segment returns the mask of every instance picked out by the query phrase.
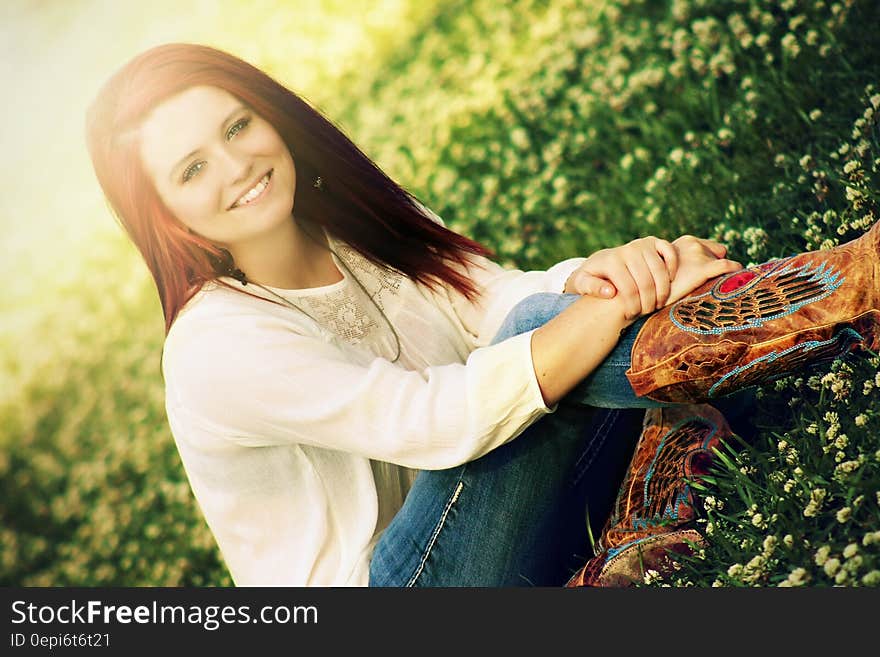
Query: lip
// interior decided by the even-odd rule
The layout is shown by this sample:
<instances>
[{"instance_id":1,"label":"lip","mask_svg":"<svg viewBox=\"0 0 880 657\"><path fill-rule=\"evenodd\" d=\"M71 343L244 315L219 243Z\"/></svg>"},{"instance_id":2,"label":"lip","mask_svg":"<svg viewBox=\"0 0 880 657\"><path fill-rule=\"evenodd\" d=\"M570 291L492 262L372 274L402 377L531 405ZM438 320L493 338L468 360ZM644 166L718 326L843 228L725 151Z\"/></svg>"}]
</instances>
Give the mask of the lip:
<instances>
[{"instance_id":1,"label":"lip","mask_svg":"<svg viewBox=\"0 0 880 657\"><path fill-rule=\"evenodd\" d=\"M253 180L235 200L229 207L228 210L234 210L251 206L260 202L271 188L274 177L272 174L275 169L269 169ZM267 175L269 175L269 179L267 182L266 186L258 196L250 202L244 205L238 206L235 205L240 199L263 179Z\"/></svg>"}]
</instances>

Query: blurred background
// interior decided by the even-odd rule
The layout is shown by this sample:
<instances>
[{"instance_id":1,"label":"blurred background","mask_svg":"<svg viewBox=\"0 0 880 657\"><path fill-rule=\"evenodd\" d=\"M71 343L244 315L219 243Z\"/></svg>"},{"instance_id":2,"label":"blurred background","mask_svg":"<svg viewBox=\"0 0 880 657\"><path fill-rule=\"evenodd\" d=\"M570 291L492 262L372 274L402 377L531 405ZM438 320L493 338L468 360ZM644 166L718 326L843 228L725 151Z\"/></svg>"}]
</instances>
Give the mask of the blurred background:
<instances>
[{"instance_id":1,"label":"blurred background","mask_svg":"<svg viewBox=\"0 0 880 657\"><path fill-rule=\"evenodd\" d=\"M501 264L534 269L650 233L670 239L687 232L727 243L731 258L750 264L808 249L830 248L861 235L878 217L880 45L870 26L880 24L880 9L874 0L717 0L525 0L509 5L496 0L255 0L116 2L109 0L12 0L0 6L0 74L5 85L0 232L0 311L0 585L225 585L232 584L192 496L167 427L159 362L164 330L158 298L147 269L112 218L93 175L83 140L84 110L104 79L134 55L160 42L200 42L232 52L270 73L323 111L390 175L445 218L448 226L492 246ZM862 359L803 377L790 377L762 390L760 443L730 468L723 517L708 517L715 534L703 561L687 566L676 585L880 584L878 541L866 538L880 526L875 360ZM779 457L781 436L800 457ZM826 450L829 431L849 438ZM778 534L778 547L767 554L764 537ZM777 525L760 527L752 522L756 512ZM819 498L818 511L805 517L804 508ZM823 565L838 555L836 569Z\"/></svg>"}]
</instances>

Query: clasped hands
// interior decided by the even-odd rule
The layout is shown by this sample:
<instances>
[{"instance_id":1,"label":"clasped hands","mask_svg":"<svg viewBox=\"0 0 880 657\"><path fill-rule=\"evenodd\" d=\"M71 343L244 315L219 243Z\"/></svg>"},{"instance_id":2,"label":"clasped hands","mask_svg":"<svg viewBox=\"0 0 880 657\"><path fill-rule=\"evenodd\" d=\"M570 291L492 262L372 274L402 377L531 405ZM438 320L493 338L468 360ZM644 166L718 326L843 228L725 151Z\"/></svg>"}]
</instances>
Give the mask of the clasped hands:
<instances>
[{"instance_id":1,"label":"clasped hands","mask_svg":"<svg viewBox=\"0 0 880 657\"><path fill-rule=\"evenodd\" d=\"M637 239L618 247L603 249L592 254L571 274L566 282L564 292L611 299L618 293L624 303L626 320L633 320L680 300L711 278L740 270L744 267L738 262L726 259L726 247L711 240L685 235L671 242L652 236Z\"/></svg>"}]
</instances>

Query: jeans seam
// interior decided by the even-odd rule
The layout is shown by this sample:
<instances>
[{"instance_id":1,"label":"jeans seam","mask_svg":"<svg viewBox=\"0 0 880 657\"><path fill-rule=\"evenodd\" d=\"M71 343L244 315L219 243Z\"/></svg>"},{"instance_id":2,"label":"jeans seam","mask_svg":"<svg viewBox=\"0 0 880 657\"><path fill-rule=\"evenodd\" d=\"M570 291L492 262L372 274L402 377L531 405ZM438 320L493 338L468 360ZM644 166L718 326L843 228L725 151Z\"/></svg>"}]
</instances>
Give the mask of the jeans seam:
<instances>
[{"instance_id":1,"label":"jeans seam","mask_svg":"<svg viewBox=\"0 0 880 657\"><path fill-rule=\"evenodd\" d=\"M408 587L413 587L423 571L425 565L435 544L440 532L445 524L446 519L453 505L457 500L463 487L463 483L464 469L452 495L446 504L439 520L430 538L418 565L415 571L405 586Z\"/></svg>"},{"instance_id":2,"label":"jeans seam","mask_svg":"<svg viewBox=\"0 0 880 657\"><path fill-rule=\"evenodd\" d=\"M619 409L611 409L611 412L605 414L603 421L594 433L594 440L590 441L588 447L580 456L575 464L571 486L575 487L585 473L590 467L595 458L596 453L601 449L607 439L609 432L606 427L613 422L620 413ZM587 456L590 458L582 468L582 463Z\"/></svg>"}]
</instances>

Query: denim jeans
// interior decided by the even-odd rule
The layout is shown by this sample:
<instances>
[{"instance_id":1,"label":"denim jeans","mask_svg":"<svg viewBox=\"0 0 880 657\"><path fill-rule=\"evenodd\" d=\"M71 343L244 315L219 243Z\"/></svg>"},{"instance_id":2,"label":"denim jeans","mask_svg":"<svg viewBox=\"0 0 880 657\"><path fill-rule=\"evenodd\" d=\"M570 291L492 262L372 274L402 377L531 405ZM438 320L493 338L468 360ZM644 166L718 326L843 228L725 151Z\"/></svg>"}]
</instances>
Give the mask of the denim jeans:
<instances>
[{"instance_id":1,"label":"denim jeans","mask_svg":"<svg viewBox=\"0 0 880 657\"><path fill-rule=\"evenodd\" d=\"M671 405L635 396L624 374L630 363L631 347L647 315L626 329L614 349L596 370L561 400L556 411L539 419L513 440L478 459L450 469L420 472L401 508L381 536L371 559L369 586L561 586L593 555L587 527L596 538L610 510L639 436L646 407ZM573 294L540 293L529 296L511 309L492 344L542 325L579 297ZM741 413L754 399L747 393L730 396L714 405L726 415Z\"/></svg>"}]
</instances>

